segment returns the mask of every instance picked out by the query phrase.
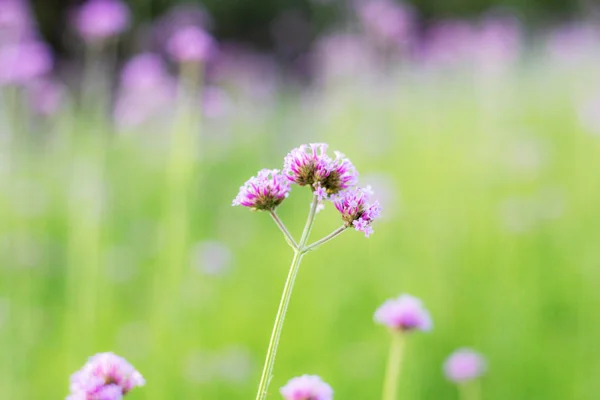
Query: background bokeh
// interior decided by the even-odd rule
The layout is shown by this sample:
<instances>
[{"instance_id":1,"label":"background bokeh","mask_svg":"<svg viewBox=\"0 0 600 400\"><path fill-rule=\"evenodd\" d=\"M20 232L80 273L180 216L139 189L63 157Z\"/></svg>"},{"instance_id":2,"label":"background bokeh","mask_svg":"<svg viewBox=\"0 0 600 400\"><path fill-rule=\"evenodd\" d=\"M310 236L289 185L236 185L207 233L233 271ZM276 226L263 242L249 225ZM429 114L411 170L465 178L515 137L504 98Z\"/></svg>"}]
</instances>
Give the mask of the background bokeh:
<instances>
[{"instance_id":1,"label":"background bokeh","mask_svg":"<svg viewBox=\"0 0 600 400\"><path fill-rule=\"evenodd\" d=\"M371 239L351 230L304 259L289 309L269 398L279 398L278 389L292 377L305 373L318 374L336 390L335 399L379 399L390 335L373 321L373 312L385 300L404 292L420 297L432 313L434 328L429 334L414 333L409 339L400 387L402 399L458 399L456 389L442 374L442 362L456 347L471 346L486 356L490 368L482 382L483 400L595 399L600 391L599 296L600 186L596 177L600 164L599 37L595 21L576 20L566 27L544 15L551 11L556 21L576 16L589 3L557 2L518 2L499 35L486 36L461 28L485 25L488 1L417 2L420 18L438 17L443 28L448 14L465 15L460 29L423 32L412 51L370 41L354 15L342 15L339 3L205 2L224 60L179 65L166 57L167 71L176 83L178 95L166 102L150 103L166 93L159 90L136 92L118 71L129 56L158 47L144 32L151 20L175 2L130 2L137 28L128 32L115 58L115 40L87 52L72 30L48 20L50 3L34 3L41 22L39 38L55 43L54 65L42 74L61 88L47 98L3 68L10 59L0 57L0 399L61 399L68 394L68 378L91 354L110 350L127 358L147 378L147 386L129 393L127 399L248 399L254 396L277 305L292 253L267 214L230 207L240 185L260 168L282 168L284 154L301 143L320 141L345 153L359 169L361 185L371 185L385 209ZM270 43L260 53L248 50L244 35L250 35L251 48L261 48L261 24L289 6L327 9L336 21L295 55L310 54L309 73L299 75ZM295 236L302 230L311 193L296 186L278 212ZM312 238L324 236L339 225L339 216L330 204L318 216ZM538 29L525 35L529 27L515 14L540 9ZM195 98L202 65L206 66L202 101ZM245 45L231 56L228 38ZM133 75L146 77L144 67Z\"/></svg>"}]
</instances>

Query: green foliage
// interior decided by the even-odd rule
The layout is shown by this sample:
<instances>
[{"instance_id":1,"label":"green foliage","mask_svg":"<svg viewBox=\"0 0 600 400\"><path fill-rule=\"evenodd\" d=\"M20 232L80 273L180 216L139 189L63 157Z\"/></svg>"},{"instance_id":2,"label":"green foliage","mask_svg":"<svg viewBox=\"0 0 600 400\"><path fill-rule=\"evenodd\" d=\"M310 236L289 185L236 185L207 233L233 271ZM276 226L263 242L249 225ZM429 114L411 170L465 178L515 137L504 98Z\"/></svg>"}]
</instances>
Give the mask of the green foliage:
<instances>
[{"instance_id":1,"label":"green foliage","mask_svg":"<svg viewBox=\"0 0 600 400\"><path fill-rule=\"evenodd\" d=\"M203 132L199 143L191 143L180 128L163 136L113 136L107 129L76 114L64 114L55 121L58 133L41 129L35 137L17 137L2 149L0 175L0 397L7 399L57 399L68 394L68 376L96 352L111 350L129 359L147 378L148 386L129 395L129 399L249 399L254 393L291 252L268 215L229 206L240 185L261 167L278 168L287 150L305 141L326 141L349 156L364 176L383 173L397 194L386 206L387 220L375 225L375 233L369 240L352 230L304 259L291 304L272 381L272 399L289 378L304 373L319 374L334 387L338 399L370 399L379 398L389 338L386 331L371 322L374 309L387 298L405 292L421 297L432 313L435 329L429 334L415 334L409 338L401 386L401 399L455 399L456 391L441 375L441 362L456 347L471 345L487 356L491 368L483 383L485 400L593 399L600 390L600 359L596 353L600 327L597 317L599 271L597 250L600 192L595 175L599 165L600 140L582 130L574 109L587 95L588 79L595 71L580 71L577 76L539 65L490 80L448 73L443 76L402 75L380 84L335 86L307 105L307 97L282 98L269 112L239 113ZM196 242L217 239L231 248L235 260L222 275L206 274L193 256ZM280 216L297 236L308 210L309 191L296 188L280 209ZM339 217L330 206L318 216L312 238L319 238L340 225ZM239 351L250 356L250 370L246 376L243 365L223 366L218 357Z\"/></svg>"}]
</instances>

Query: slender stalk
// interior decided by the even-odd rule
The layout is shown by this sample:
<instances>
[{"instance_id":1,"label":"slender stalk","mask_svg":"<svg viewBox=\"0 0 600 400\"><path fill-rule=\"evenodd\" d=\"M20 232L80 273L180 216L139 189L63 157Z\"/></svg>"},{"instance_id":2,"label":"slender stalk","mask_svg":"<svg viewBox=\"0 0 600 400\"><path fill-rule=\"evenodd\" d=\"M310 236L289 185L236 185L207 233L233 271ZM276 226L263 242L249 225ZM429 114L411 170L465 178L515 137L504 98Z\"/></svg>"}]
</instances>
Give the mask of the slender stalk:
<instances>
[{"instance_id":1,"label":"slender stalk","mask_svg":"<svg viewBox=\"0 0 600 400\"><path fill-rule=\"evenodd\" d=\"M342 233L346 231L347 227L347 226L343 225L328 235L312 244L305 247L303 251L308 252L316 249L325 243L326 243L338 236Z\"/></svg>"},{"instance_id":2,"label":"slender stalk","mask_svg":"<svg viewBox=\"0 0 600 400\"><path fill-rule=\"evenodd\" d=\"M305 226L299 243L299 247L302 251L308 240L313 226L316 214L318 203L318 196L313 193L313 198L310 209L308 218Z\"/></svg>"},{"instance_id":3,"label":"slender stalk","mask_svg":"<svg viewBox=\"0 0 600 400\"><path fill-rule=\"evenodd\" d=\"M475 381L470 382L466 382L459 384L458 388L459 392L459 396L460 400L478 400L481 398L480 393L480 389L479 382Z\"/></svg>"},{"instance_id":4,"label":"slender stalk","mask_svg":"<svg viewBox=\"0 0 600 400\"><path fill-rule=\"evenodd\" d=\"M403 333L399 332L393 332L388 361L388 363L385 376L382 400L397 400L397 395L398 381L401 370L401 366L403 354L405 337Z\"/></svg>"},{"instance_id":5,"label":"slender stalk","mask_svg":"<svg viewBox=\"0 0 600 400\"><path fill-rule=\"evenodd\" d=\"M298 245L289 231L285 226L279 217L273 209L270 213L274 221L284 235L285 238L288 243L294 250L298 250Z\"/></svg>"},{"instance_id":6,"label":"slender stalk","mask_svg":"<svg viewBox=\"0 0 600 400\"><path fill-rule=\"evenodd\" d=\"M307 220L299 243L295 248L294 255L284 287L270 340L257 394L256 400L265 400L268 388L272 375L278 346L282 331L286 313L288 308L295 280L300 266L301 260L305 252L304 248L310 234L314 221L318 204L318 197L313 194L313 199ZM276 223L282 222L272 213ZM284 229L285 227L281 224Z\"/></svg>"},{"instance_id":7,"label":"slender stalk","mask_svg":"<svg viewBox=\"0 0 600 400\"><path fill-rule=\"evenodd\" d=\"M288 275L284 287L282 296L277 313L273 330L271 336L257 394L256 400L262 400L266 398L269 384L271 379L277 351L285 317L291 296L294 282L298 272L302 258L304 253L300 251L296 250L294 254Z\"/></svg>"}]
</instances>

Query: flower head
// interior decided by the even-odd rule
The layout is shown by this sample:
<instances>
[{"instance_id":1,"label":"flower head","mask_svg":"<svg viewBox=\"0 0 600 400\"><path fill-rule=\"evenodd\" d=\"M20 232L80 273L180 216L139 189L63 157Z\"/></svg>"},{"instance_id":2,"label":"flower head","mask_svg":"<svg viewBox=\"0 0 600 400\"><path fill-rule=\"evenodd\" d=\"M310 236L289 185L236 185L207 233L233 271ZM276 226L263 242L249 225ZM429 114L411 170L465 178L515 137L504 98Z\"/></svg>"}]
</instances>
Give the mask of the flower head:
<instances>
[{"instance_id":1,"label":"flower head","mask_svg":"<svg viewBox=\"0 0 600 400\"><path fill-rule=\"evenodd\" d=\"M311 186L324 180L329 175L331 159L326 153L328 145L324 143L312 143L308 145L302 145L294 149L285 157L283 173L289 180L301 186L309 185Z\"/></svg>"},{"instance_id":2,"label":"flower head","mask_svg":"<svg viewBox=\"0 0 600 400\"><path fill-rule=\"evenodd\" d=\"M477 378L484 374L487 368L487 364L482 355L468 348L463 348L457 350L449 356L444 365L444 371L447 378L454 382L462 382L472 380Z\"/></svg>"},{"instance_id":3,"label":"flower head","mask_svg":"<svg viewBox=\"0 0 600 400\"><path fill-rule=\"evenodd\" d=\"M342 192L337 196L333 200L335 207L341 214L344 221L347 226L354 226L355 229L364 233L368 237L374 232L371 226L372 222L380 216L381 208L377 201L369 203L370 190L367 188L353 188Z\"/></svg>"},{"instance_id":4,"label":"flower head","mask_svg":"<svg viewBox=\"0 0 600 400\"><path fill-rule=\"evenodd\" d=\"M3 46L0 50L0 86L14 84L18 85L26 83L35 78L41 77L52 69L53 61L52 54L48 46L41 42L30 40Z\"/></svg>"},{"instance_id":5,"label":"flower head","mask_svg":"<svg viewBox=\"0 0 600 400\"><path fill-rule=\"evenodd\" d=\"M123 358L109 352L110 353L100 353L92 356L82 368L71 376L71 383L70 387L71 393L66 400L119 400L134 388L145 384L145 380L137 370Z\"/></svg>"},{"instance_id":6,"label":"flower head","mask_svg":"<svg viewBox=\"0 0 600 400\"><path fill-rule=\"evenodd\" d=\"M287 178L277 170L262 169L258 172L257 176L250 178L240 189L239 193L233 201L232 205L237 206L244 206L256 210L273 210L287 197L291 189L291 185Z\"/></svg>"},{"instance_id":7,"label":"flower head","mask_svg":"<svg viewBox=\"0 0 600 400\"><path fill-rule=\"evenodd\" d=\"M309 185L316 191L320 199L340 192L357 184L358 176L357 171L349 159L339 152L335 151L335 160L326 154L328 145L324 143L312 143L308 145L302 145L292 150L284 159L284 175L291 181L301 186Z\"/></svg>"},{"instance_id":8,"label":"flower head","mask_svg":"<svg viewBox=\"0 0 600 400\"><path fill-rule=\"evenodd\" d=\"M428 331L432 329L432 322L429 313L424 307L420 300L407 294L403 294L397 298L388 300L377 309L374 318L377 323L384 325L394 330L406 332L415 330Z\"/></svg>"},{"instance_id":9,"label":"flower head","mask_svg":"<svg viewBox=\"0 0 600 400\"><path fill-rule=\"evenodd\" d=\"M130 14L128 7L122 2L118 0L90 0L78 9L75 15L74 24L78 32L84 40L91 41L103 40L119 34L125 30L129 24Z\"/></svg>"},{"instance_id":10,"label":"flower head","mask_svg":"<svg viewBox=\"0 0 600 400\"><path fill-rule=\"evenodd\" d=\"M167 50L172 59L180 63L187 62L205 62L214 54L216 46L215 41L207 32L200 28L192 25L190 25L179 29L172 35L167 44Z\"/></svg>"},{"instance_id":11,"label":"flower head","mask_svg":"<svg viewBox=\"0 0 600 400\"><path fill-rule=\"evenodd\" d=\"M285 400L331 400L333 397L333 389L319 377L314 375L304 375L292 379L284 386L279 390Z\"/></svg>"}]
</instances>

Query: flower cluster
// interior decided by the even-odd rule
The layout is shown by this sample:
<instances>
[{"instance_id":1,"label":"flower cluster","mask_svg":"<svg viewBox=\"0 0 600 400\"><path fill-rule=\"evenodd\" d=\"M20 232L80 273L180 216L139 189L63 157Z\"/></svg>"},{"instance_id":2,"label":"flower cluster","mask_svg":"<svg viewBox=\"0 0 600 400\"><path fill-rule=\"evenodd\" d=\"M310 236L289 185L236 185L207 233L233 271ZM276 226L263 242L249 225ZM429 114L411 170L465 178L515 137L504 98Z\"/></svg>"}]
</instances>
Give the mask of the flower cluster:
<instances>
[{"instance_id":1,"label":"flower cluster","mask_svg":"<svg viewBox=\"0 0 600 400\"><path fill-rule=\"evenodd\" d=\"M325 198L329 195L336 194L357 184L358 178L357 171L349 159L339 152L335 151L335 159L332 159L327 153L328 144L323 143L314 143L307 145L302 145L292 150L284 159L284 175L291 181L301 186L309 185L316 191L319 197Z\"/></svg>"},{"instance_id":2,"label":"flower cluster","mask_svg":"<svg viewBox=\"0 0 600 400\"><path fill-rule=\"evenodd\" d=\"M292 379L284 386L279 390L285 400L333 400L333 389L318 376L312 375L304 375Z\"/></svg>"},{"instance_id":3,"label":"flower cluster","mask_svg":"<svg viewBox=\"0 0 600 400\"><path fill-rule=\"evenodd\" d=\"M262 169L256 176L249 179L241 188L237 196L233 201L232 205L237 206L243 206L248 207L254 210L273 210L288 196L291 189L290 182L277 170Z\"/></svg>"},{"instance_id":4,"label":"flower cluster","mask_svg":"<svg viewBox=\"0 0 600 400\"><path fill-rule=\"evenodd\" d=\"M333 201L336 208L340 213L344 222L348 226L354 226L355 230L363 232L367 237L374 232L370 224L380 216L381 208L378 201L369 204L369 197L370 193L368 189L358 188L354 188L343 192L339 195L335 197Z\"/></svg>"},{"instance_id":5,"label":"flower cluster","mask_svg":"<svg viewBox=\"0 0 600 400\"><path fill-rule=\"evenodd\" d=\"M374 318L377 323L384 325L393 330L404 332L415 331L413 330L428 331L432 329L432 322L429 313L425 308L419 299L404 293L397 298L388 300L377 309Z\"/></svg>"},{"instance_id":6,"label":"flower cluster","mask_svg":"<svg viewBox=\"0 0 600 400\"><path fill-rule=\"evenodd\" d=\"M452 381L457 383L469 381L477 378L484 374L487 368L487 364L484 358L479 353L467 348L463 348L457 350L449 356L444 365L444 371L447 378Z\"/></svg>"},{"instance_id":7,"label":"flower cluster","mask_svg":"<svg viewBox=\"0 0 600 400\"><path fill-rule=\"evenodd\" d=\"M327 154L328 145L324 143L313 143L302 145L292 150L284 159L283 171L273 170L270 176L265 172L270 170L262 170L257 177L251 178L240 190L233 204L245 206L257 210L274 210L287 196L291 188L291 184L310 187L319 202L317 212L323 208L322 201L329 200L333 202L336 208L341 214L346 227L352 227L368 236L373 233L372 222L380 216L381 207L377 201L369 202L370 189L357 188L358 176L356 169L349 159L342 152L334 151L334 158ZM287 185L283 183L283 179L287 181Z\"/></svg>"},{"instance_id":8,"label":"flower cluster","mask_svg":"<svg viewBox=\"0 0 600 400\"><path fill-rule=\"evenodd\" d=\"M92 356L82 368L71 376L70 394L65 400L119 400L134 388L145 384L145 380L137 370L123 358L109 352L107 353L100 353Z\"/></svg>"}]
</instances>

